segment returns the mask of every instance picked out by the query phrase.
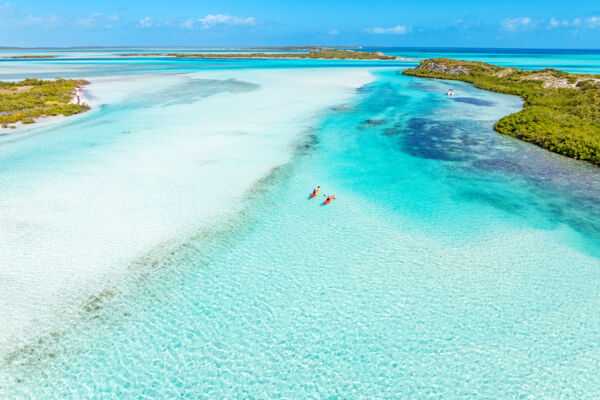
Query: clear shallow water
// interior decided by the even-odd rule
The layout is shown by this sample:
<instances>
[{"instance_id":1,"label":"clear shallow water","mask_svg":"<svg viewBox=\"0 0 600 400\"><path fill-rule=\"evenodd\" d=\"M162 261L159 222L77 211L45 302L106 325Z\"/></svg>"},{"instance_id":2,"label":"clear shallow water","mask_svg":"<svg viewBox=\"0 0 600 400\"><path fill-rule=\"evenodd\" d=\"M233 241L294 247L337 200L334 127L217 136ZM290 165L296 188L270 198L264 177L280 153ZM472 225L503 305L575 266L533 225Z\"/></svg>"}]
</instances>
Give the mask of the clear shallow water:
<instances>
[{"instance_id":1,"label":"clear shallow water","mask_svg":"<svg viewBox=\"0 0 600 400\"><path fill-rule=\"evenodd\" d=\"M482 397L597 398L600 332L599 294L600 264L600 175L597 169L493 133L493 121L520 107L520 99L478 91L466 85L452 83L458 95L453 100L443 96L449 83L412 79L390 69L373 71L375 81L355 90L352 98L341 96L324 100L320 117L271 154L292 150L292 156L267 169L234 203L240 211L209 226L192 222L189 232L138 256L119 285L91 296L75 317L34 344L9 353L0 370L1 397L97 397L314 398ZM42 146L29 150L24 139L3 166L14 168L14 160L39 157ZM307 199L309 189L319 183L323 193L335 192L337 199L328 207ZM243 154L261 154L265 142L254 150L245 147ZM142 160L136 159L123 170L129 174ZM190 176L182 176L182 186L190 190ZM260 82L260 75L249 74L248 82ZM318 77L327 71L308 70ZM126 117L114 115L118 125ZM134 103L145 104L137 95Z\"/></svg>"},{"instance_id":2,"label":"clear shallow water","mask_svg":"<svg viewBox=\"0 0 600 400\"><path fill-rule=\"evenodd\" d=\"M212 224L219 216L239 210L238 202L255 182L275 167L289 161L292 145L314 122L323 109L352 95L354 88L372 80L367 72L359 70L314 70L312 74L290 70L267 71L254 69L236 73L207 69L182 74L166 71L155 74L135 74L90 78L95 82L85 92L97 106L94 110L58 125L7 135L2 138L0 176L3 183L0 217L3 228L0 232L4 284L0 304L7 327L0 332L0 352L6 348L6 340L22 340L21 331L35 332L32 326L46 326L81 296L118 281L129 263L153 248L192 234L201 226Z\"/></svg>"}]
</instances>

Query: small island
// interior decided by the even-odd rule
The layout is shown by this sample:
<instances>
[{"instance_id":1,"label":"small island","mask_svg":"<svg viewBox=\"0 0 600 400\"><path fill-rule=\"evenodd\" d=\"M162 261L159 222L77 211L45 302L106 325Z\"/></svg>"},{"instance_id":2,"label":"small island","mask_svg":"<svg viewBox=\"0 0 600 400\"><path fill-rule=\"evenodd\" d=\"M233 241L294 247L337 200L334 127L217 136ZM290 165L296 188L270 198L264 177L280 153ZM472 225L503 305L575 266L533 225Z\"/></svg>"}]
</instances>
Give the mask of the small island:
<instances>
[{"instance_id":1,"label":"small island","mask_svg":"<svg viewBox=\"0 0 600 400\"><path fill-rule=\"evenodd\" d=\"M321 59L344 60L397 60L402 58L386 55L380 52L368 52L353 50L334 49L324 48L313 48L306 52L284 53L267 53L263 52L241 53L171 53L162 55L160 54L122 54L121 57L133 57L160 56L180 58L244 58L267 59Z\"/></svg>"},{"instance_id":2,"label":"small island","mask_svg":"<svg viewBox=\"0 0 600 400\"><path fill-rule=\"evenodd\" d=\"M55 56L51 55L20 55L22 56L18 56L2 57L5 59L51 59L56 58Z\"/></svg>"},{"instance_id":3,"label":"small island","mask_svg":"<svg viewBox=\"0 0 600 400\"><path fill-rule=\"evenodd\" d=\"M440 58L421 61L418 67L402 71L406 75L418 77L456 80L471 83L477 88L505 94L516 95L524 99L524 106L521 111L504 117L493 126L497 132L515 137L535 144L551 151L573 158L588 161L600 167L600 75L575 74L551 69L529 71L497 66L481 62L473 62Z\"/></svg>"},{"instance_id":4,"label":"small island","mask_svg":"<svg viewBox=\"0 0 600 400\"><path fill-rule=\"evenodd\" d=\"M90 82L83 80L67 80L63 79L49 80L27 79L17 82L0 82L0 128L15 128L15 123L29 124L35 122L36 118L47 116L55 116L59 115L68 116L80 113L89 110L89 106L84 103L81 97L81 88Z\"/></svg>"}]
</instances>

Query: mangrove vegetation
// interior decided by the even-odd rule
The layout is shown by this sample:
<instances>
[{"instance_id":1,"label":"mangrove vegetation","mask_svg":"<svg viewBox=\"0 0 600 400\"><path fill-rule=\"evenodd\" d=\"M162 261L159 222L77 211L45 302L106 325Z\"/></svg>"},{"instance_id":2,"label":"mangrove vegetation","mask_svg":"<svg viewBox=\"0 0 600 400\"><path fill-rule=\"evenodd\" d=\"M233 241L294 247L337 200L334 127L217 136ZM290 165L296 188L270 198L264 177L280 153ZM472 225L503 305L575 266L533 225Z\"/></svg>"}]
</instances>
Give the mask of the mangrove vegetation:
<instances>
[{"instance_id":1,"label":"mangrove vegetation","mask_svg":"<svg viewBox=\"0 0 600 400\"><path fill-rule=\"evenodd\" d=\"M76 90L89 83L84 80L67 80L63 79L49 80L27 79L17 82L0 82L0 126L4 128L14 127L14 123L20 122L26 124L35 122L35 118L46 116L52 116L61 115L68 116L86 111L90 108L84 104L79 104L72 102L77 98Z\"/></svg>"},{"instance_id":2,"label":"mangrove vegetation","mask_svg":"<svg viewBox=\"0 0 600 400\"><path fill-rule=\"evenodd\" d=\"M551 69L528 71L497 66L480 62L473 62L439 58L421 61L419 67L405 70L403 74L419 77L457 80L470 83L477 88L500 93L520 96L525 101L522 111L503 117L493 126L497 132L515 137L535 144L551 151L573 158L587 161L600 166L600 75L575 74Z\"/></svg>"},{"instance_id":3,"label":"mangrove vegetation","mask_svg":"<svg viewBox=\"0 0 600 400\"><path fill-rule=\"evenodd\" d=\"M307 52L295 52L291 53L279 52L271 52L267 53L263 52L249 52L227 53L175 53L163 54L167 57L184 58L257 58L280 59L331 59L342 60L346 59L351 60L395 60L398 58L393 56L388 56L380 52L368 52L352 50L334 49L323 49L317 48L312 49ZM126 57L157 56L160 54L124 54L120 56Z\"/></svg>"},{"instance_id":4,"label":"mangrove vegetation","mask_svg":"<svg viewBox=\"0 0 600 400\"><path fill-rule=\"evenodd\" d=\"M51 55L21 55L17 56L4 57L2 58L11 59L51 59L56 58L55 56Z\"/></svg>"}]
</instances>

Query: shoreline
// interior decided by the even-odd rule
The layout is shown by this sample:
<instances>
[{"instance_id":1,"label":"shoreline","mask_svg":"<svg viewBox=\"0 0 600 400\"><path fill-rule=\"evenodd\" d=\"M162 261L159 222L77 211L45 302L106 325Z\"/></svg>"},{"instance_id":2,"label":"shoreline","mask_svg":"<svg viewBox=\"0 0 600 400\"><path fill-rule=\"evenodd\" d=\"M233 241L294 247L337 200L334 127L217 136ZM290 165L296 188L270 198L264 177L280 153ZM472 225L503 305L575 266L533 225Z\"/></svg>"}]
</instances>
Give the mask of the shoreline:
<instances>
[{"instance_id":1,"label":"shoreline","mask_svg":"<svg viewBox=\"0 0 600 400\"><path fill-rule=\"evenodd\" d=\"M76 87L73 94L73 97L71 101L72 104L83 105L88 105L84 102L85 98L83 96L82 90L80 87Z\"/></svg>"},{"instance_id":2,"label":"shoreline","mask_svg":"<svg viewBox=\"0 0 600 400\"><path fill-rule=\"evenodd\" d=\"M88 108L85 110L74 114L68 115L61 114L55 115L41 115L36 117L32 117L33 123L24 123L20 120L13 123L6 123L6 127L0 126L0 137L4 137L10 135L11 133L22 132L25 130L29 130L37 127L49 125L79 114L83 114L93 109L93 108L89 103L88 98L84 95L84 91L82 87L75 87L72 92L71 99L67 104L71 104Z\"/></svg>"},{"instance_id":3,"label":"shoreline","mask_svg":"<svg viewBox=\"0 0 600 400\"><path fill-rule=\"evenodd\" d=\"M61 123L79 115L82 115L90 111L94 110L94 107L90 106L89 103L83 103L79 105L88 105L89 110L85 112L76 114L70 116L58 115L42 116L34 118L35 123L29 124L24 124L19 121L13 124L14 128L6 128L0 129L0 139L4 138L8 138L14 135L21 134L37 129L48 127L57 124ZM83 102L86 98L81 97Z\"/></svg>"},{"instance_id":4,"label":"shoreline","mask_svg":"<svg viewBox=\"0 0 600 400\"><path fill-rule=\"evenodd\" d=\"M569 73L548 68L540 70L521 70L511 67L503 67L480 62L438 58L423 60L417 67L404 70L401 74L418 78L439 79L459 81L471 84L476 88L496 93L520 96L524 102L521 110L503 117L494 124L495 131L536 145L549 151L577 160L586 161L600 168L600 124L597 120L600 115L600 107L595 99L600 93L600 75Z\"/></svg>"}]
</instances>

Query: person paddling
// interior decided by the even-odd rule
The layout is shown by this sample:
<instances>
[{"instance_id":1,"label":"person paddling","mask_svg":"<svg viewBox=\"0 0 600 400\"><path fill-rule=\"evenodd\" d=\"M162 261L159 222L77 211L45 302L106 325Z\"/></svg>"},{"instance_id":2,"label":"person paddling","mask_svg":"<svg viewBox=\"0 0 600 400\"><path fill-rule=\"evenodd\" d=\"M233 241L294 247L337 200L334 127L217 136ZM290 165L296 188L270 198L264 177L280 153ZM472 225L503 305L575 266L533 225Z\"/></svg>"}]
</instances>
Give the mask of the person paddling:
<instances>
[{"instance_id":1,"label":"person paddling","mask_svg":"<svg viewBox=\"0 0 600 400\"><path fill-rule=\"evenodd\" d=\"M335 200L335 195L330 195L332 196L327 196L326 200L322 203L325 204L329 204L334 198Z\"/></svg>"},{"instance_id":2,"label":"person paddling","mask_svg":"<svg viewBox=\"0 0 600 400\"><path fill-rule=\"evenodd\" d=\"M313 189L312 193L310 194L309 198L313 198L318 195L320 188L319 190L320 186L317 186L317 188Z\"/></svg>"}]
</instances>

